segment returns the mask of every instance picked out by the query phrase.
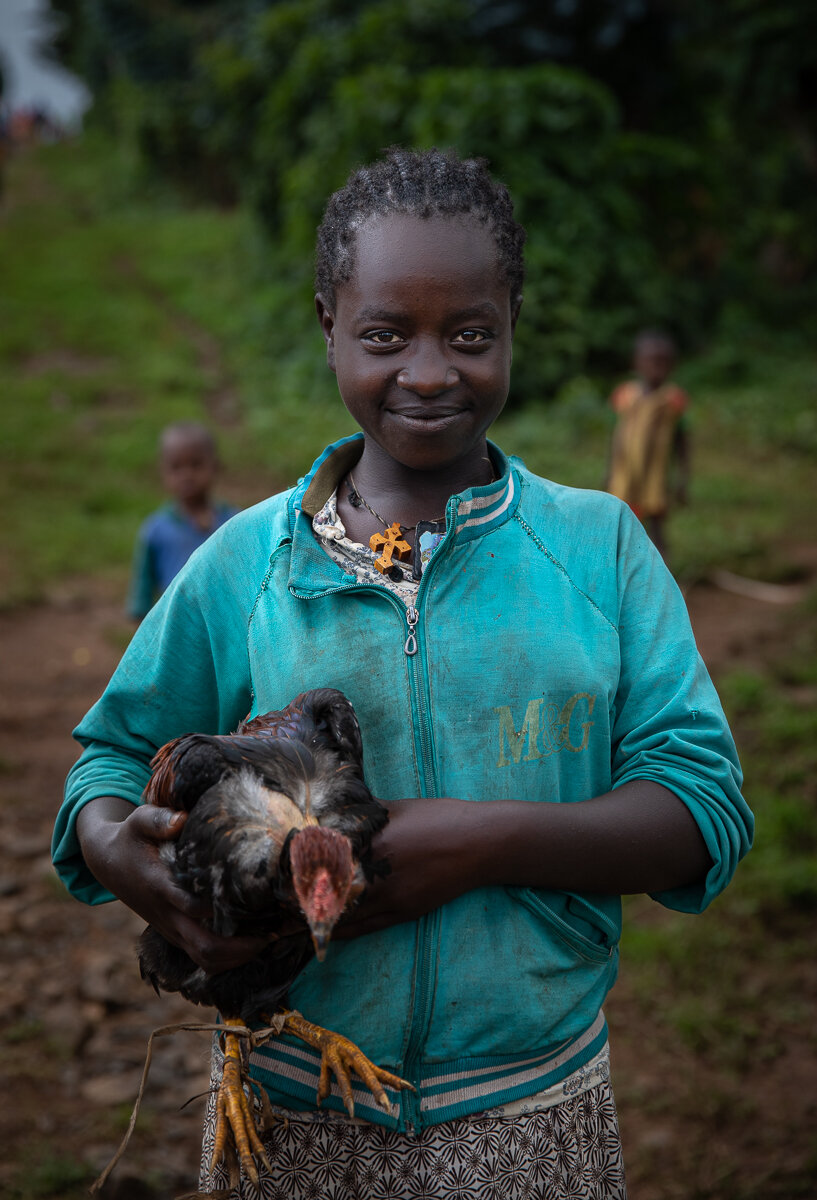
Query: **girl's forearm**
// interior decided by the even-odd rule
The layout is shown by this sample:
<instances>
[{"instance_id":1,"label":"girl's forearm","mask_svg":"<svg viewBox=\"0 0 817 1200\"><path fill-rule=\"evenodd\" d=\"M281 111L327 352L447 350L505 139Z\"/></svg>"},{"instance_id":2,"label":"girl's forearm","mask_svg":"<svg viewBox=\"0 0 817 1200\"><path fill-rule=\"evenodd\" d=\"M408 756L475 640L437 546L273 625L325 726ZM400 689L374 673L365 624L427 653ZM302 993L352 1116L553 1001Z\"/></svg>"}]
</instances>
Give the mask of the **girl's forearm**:
<instances>
[{"instance_id":1,"label":"girl's forearm","mask_svg":"<svg viewBox=\"0 0 817 1200\"><path fill-rule=\"evenodd\" d=\"M109 822L118 822L126 819L134 810L134 804L119 797L111 796L98 797L85 804L77 816L76 828L78 838L84 850L84 843L86 839L93 839L94 834L100 827Z\"/></svg>"},{"instance_id":2,"label":"girl's forearm","mask_svg":"<svg viewBox=\"0 0 817 1200\"><path fill-rule=\"evenodd\" d=\"M118 895L118 889L111 885L116 882L111 876L110 866L111 854L111 840L116 828L134 812L134 804L117 796L102 796L89 801L79 812L76 822L76 834L87 866L101 884Z\"/></svg>"},{"instance_id":3,"label":"girl's forearm","mask_svg":"<svg viewBox=\"0 0 817 1200\"><path fill-rule=\"evenodd\" d=\"M472 868L481 884L537 886L559 889L620 894L662 891L703 880L712 864L700 831L688 808L673 792L651 781L638 779L611 792L583 802L563 804L500 801L474 806L474 830L471 842Z\"/></svg>"},{"instance_id":4,"label":"girl's forearm","mask_svg":"<svg viewBox=\"0 0 817 1200\"><path fill-rule=\"evenodd\" d=\"M387 860L391 871L371 887L334 936L356 937L416 918L472 890L487 886L521 886L580 892L616 894L659 892L703 881L712 863L701 834L687 807L669 789L642 779L587 801L567 804L508 800L473 802L449 797L413 799L389 804L390 819L373 844L374 857Z\"/></svg>"}]
</instances>

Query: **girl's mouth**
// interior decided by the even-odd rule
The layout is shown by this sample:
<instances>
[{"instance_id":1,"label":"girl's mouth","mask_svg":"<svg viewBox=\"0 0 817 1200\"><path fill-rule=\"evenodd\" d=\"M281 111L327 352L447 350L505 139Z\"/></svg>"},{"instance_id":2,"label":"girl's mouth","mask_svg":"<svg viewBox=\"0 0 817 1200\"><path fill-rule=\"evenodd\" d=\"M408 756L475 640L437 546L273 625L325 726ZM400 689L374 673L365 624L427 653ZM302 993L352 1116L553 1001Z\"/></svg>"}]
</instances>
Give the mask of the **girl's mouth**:
<instances>
[{"instance_id":1,"label":"girl's mouth","mask_svg":"<svg viewBox=\"0 0 817 1200\"><path fill-rule=\"evenodd\" d=\"M393 418L402 423L427 432L432 432L446 427L457 419L462 413L462 409L447 408L429 409L390 410Z\"/></svg>"}]
</instances>

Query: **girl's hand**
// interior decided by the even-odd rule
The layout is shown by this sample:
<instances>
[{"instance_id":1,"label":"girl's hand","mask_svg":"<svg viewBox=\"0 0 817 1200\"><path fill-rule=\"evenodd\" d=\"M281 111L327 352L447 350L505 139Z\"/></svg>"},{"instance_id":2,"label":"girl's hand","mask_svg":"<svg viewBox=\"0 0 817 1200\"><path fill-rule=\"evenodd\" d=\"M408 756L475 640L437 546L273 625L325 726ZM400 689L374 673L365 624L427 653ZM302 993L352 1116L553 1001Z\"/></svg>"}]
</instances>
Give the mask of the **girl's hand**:
<instances>
[{"instance_id":1,"label":"girl's hand","mask_svg":"<svg viewBox=\"0 0 817 1200\"><path fill-rule=\"evenodd\" d=\"M387 804L390 816L388 826L373 840L372 855L374 861L386 859L390 872L369 886L361 900L334 931L333 938L352 938L420 917L471 889L481 886L480 864L487 847L483 843L480 805L452 798L417 798Z\"/></svg>"},{"instance_id":2,"label":"girl's hand","mask_svg":"<svg viewBox=\"0 0 817 1200\"><path fill-rule=\"evenodd\" d=\"M258 955L268 943L264 938L237 937L227 938L214 935L202 922L210 914L205 903L190 896L175 883L169 868L159 857L159 846L180 836L187 814L151 805L134 806L116 797L103 797L89 802L80 813L77 822L77 833L87 865L98 881L171 942L185 951L195 963L209 973L217 973L240 965Z\"/></svg>"}]
</instances>

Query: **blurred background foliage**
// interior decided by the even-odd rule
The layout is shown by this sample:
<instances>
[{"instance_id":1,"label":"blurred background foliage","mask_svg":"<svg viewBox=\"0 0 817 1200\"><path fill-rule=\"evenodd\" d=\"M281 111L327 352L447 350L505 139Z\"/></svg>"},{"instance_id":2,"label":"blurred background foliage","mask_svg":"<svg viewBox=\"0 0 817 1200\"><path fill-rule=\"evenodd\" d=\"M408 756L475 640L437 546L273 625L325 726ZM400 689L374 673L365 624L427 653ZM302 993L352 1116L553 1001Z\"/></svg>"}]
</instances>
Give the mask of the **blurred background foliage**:
<instances>
[{"instance_id":1,"label":"blurred background foliage","mask_svg":"<svg viewBox=\"0 0 817 1200\"><path fill-rule=\"evenodd\" d=\"M232 501L243 505L292 482L325 444L355 427L339 400L313 310L313 234L326 198L356 165L393 143L448 146L485 156L511 189L529 236L525 301L515 341L512 403L495 427L495 439L539 473L573 486L602 487L612 419L605 397L628 369L632 335L643 325L668 326L682 346L677 378L692 394L693 503L673 516L672 569L687 584L719 566L772 579L785 572L775 546L813 520L813 469L817 451L817 385L813 341L817 264L817 7L807 0L552 0L538 5L522 0L57 0L65 19L58 53L87 79L96 98L83 137L33 149L8 163L0 251L0 390L19 399L0 419L0 504L27 495L0 541L0 606L36 596L57 576L126 563L139 518L156 503L155 438L166 421L197 416L214 424L222 441ZM60 506L61 534L53 537L54 504ZM87 516L95 517L96 538L86 538Z\"/></svg>"},{"instance_id":2,"label":"blurred background foliage","mask_svg":"<svg viewBox=\"0 0 817 1200\"><path fill-rule=\"evenodd\" d=\"M247 207L260 219L259 295L284 391L301 385L307 368L295 348L309 342L313 234L326 198L355 166L392 144L454 146L460 153L481 155L509 186L529 235L525 312L516 353L513 400L550 399L578 375L598 378L622 367L622 348L641 325L672 328L685 351L746 344L761 328L804 338L817 284L817 7L807 0L579 0L95 0L57 0L54 7L67 17L60 52L94 89L92 121L115 133L140 179L167 180L200 200Z\"/></svg>"}]
</instances>

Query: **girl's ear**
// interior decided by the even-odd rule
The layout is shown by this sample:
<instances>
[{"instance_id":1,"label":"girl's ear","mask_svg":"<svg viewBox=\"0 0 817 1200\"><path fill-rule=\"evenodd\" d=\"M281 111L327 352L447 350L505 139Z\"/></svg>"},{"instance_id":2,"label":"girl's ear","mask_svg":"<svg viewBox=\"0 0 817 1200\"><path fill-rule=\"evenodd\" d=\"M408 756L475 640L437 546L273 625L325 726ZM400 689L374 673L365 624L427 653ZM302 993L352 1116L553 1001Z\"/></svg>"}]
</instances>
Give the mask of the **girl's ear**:
<instances>
[{"instance_id":1,"label":"girl's ear","mask_svg":"<svg viewBox=\"0 0 817 1200\"><path fill-rule=\"evenodd\" d=\"M330 369L334 372L335 366L334 328L335 320L334 314L330 309L323 295L319 293L315 297L315 305L318 318L327 348L327 363Z\"/></svg>"},{"instance_id":2,"label":"girl's ear","mask_svg":"<svg viewBox=\"0 0 817 1200\"><path fill-rule=\"evenodd\" d=\"M511 301L511 331L513 336L524 298L520 295Z\"/></svg>"}]
</instances>

